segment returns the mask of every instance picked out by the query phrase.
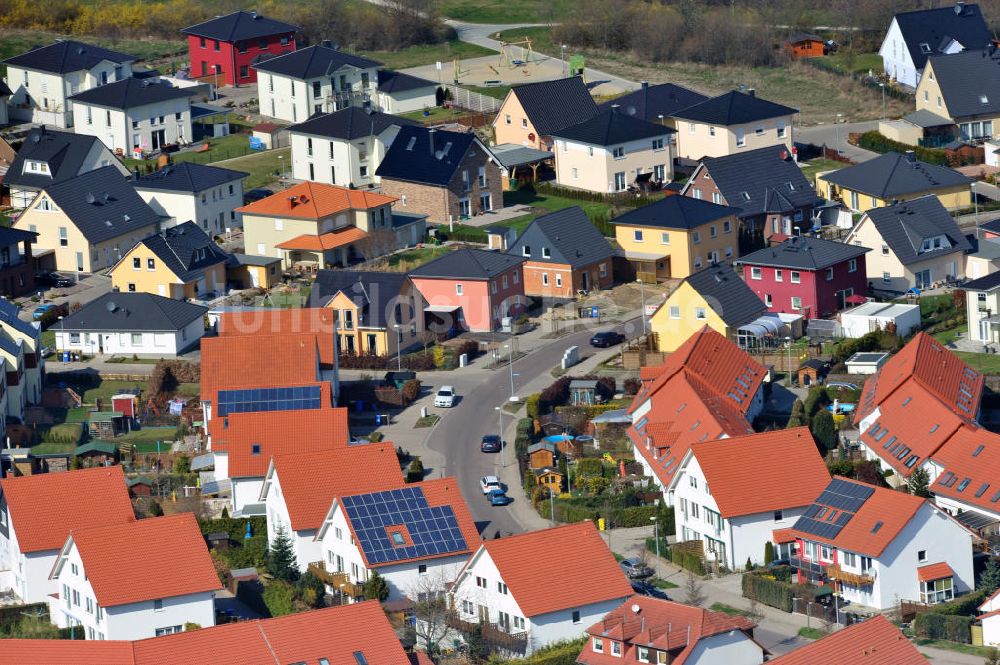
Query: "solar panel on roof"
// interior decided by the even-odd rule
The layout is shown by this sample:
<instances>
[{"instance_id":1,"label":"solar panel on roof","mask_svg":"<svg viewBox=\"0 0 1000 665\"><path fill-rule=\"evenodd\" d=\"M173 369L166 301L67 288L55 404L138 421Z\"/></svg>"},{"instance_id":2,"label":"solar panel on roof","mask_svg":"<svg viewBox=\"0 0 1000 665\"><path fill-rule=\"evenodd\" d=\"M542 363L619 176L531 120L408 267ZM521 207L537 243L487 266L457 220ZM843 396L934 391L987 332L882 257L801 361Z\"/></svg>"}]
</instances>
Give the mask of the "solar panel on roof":
<instances>
[{"instance_id":1,"label":"solar panel on roof","mask_svg":"<svg viewBox=\"0 0 1000 665\"><path fill-rule=\"evenodd\" d=\"M315 409L321 408L321 393L319 385L291 387L221 390L218 394L218 415L223 417L233 413L239 413Z\"/></svg>"},{"instance_id":2,"label":"solar panel on roof","mask_svg":"<svg viewBox=\"0 0 1000 665\"><path fill-rule=\"evenodd\" d=\"M836 521L836 525L837 524L842 527L846 525L854 515L851 513L845 512L841 512Z\"/></svg>"}]
</instances>

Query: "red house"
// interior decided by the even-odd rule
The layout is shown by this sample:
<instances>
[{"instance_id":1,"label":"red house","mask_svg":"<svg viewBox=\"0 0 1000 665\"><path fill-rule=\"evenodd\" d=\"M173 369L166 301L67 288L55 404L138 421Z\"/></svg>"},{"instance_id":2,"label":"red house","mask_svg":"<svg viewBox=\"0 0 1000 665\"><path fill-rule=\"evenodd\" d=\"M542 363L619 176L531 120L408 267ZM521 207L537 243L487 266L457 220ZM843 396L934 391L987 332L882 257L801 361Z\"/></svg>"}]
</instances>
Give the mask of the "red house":
<instances>
[{"instance_id":1,"label":"red house","mask_svg":"<svg viewBox=\"0 0 1000 665\"><path fill-rule=\"evenodd\" d=\"M188 36L191 78L207 77L206 81L215 83L214 76L218 74L218 85L236 85L256 83L256 72L251 65L271 57L291 52L296 49L295 34L300 29L296 26L264 17L255 12L238 11L186 28L180 31Z\"/></svg>"},{"instance_id":2,"label":"red house","mask_svg":"<svg viewBox=\"0 0 1000 665\"><path fill-rule=\"evenodd\" d=\"M742 265L746 284L761 298L770 312L802 314L806 319L827 317L846 307L848 298L855 294L864 295L867 291L867 276L864 255L870 248L805 236L794 236L776 245L756 251L739 259L738 264Z\"/></svg>"}]
</instances>

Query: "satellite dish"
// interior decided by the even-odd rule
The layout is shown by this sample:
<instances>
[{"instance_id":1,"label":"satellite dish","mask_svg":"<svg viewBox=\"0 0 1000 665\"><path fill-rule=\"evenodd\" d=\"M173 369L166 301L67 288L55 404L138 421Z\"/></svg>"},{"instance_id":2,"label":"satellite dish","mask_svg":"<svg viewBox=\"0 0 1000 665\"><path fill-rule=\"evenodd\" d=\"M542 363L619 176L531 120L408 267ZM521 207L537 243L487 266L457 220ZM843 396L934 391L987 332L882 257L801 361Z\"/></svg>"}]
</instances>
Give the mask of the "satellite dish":
<instances>
[{"instance_id":1,"label":"satellite dish","mask_svg":"<svg viewBox=\"0 0 1000 665\"><path fill-rule=\"evenodd\" d=\"M636 113L636 107L631 105L626 108L626 113L630 116L634 116Z\"/></svg>"},{"instance_id":2,"label":"satellite dish","mask_svg":"<svg viewBox=\"0 0 1000 665\"><path fill-rule=\"evenodd\" d=\"M112 313L116 311L117 310L117 306L115 302L113 301L109 301L106 303L106 307L107 311Z\"/></svg>"},{"instance_id":3,"label":"satellite dish","mask_svg":"<svg viewBox=\"0 0 1000 665\"><path fill-rule=\"evenodd\" d=\"M88 192L85 197L86 202L89 204L93 204L97 201L93 193Z\"/></svg>"},{"instance_id":4,"label":"satellite dish","mask_svg":"<svg viewBox=\"0 0 1000 665\"><path fill-rule=\"evenodd\" d=\"M444 153L443 151L439 150L435 152L435 157L438 161L439 160L443 159Z\"/></svg>"},{"instance_id":5,"label":"satellite dish","mask_svg":"<svg viewBox=\"0 0 1000 665\"><path fill-rule=\"evenodd\" d=\"M640 606L637 604L632 604L631 607L631 611L636 614L640 614L641 610Z\"/></svg>"}]
</instances>

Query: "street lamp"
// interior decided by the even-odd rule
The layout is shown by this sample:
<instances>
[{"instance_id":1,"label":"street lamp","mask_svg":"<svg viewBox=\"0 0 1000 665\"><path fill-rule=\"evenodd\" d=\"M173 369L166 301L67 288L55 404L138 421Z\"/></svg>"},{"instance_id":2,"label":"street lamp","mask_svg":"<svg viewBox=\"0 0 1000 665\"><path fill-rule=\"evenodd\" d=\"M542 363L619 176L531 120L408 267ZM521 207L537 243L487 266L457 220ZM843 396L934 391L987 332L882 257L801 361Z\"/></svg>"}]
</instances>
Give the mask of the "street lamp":
<instances>
[{"instance_id":1,"label":"street lamp","mask_svg":"<svg viewBox=\"0 0 1000 665\"><path fill-rule=\"evenodd\" d=\"M657 578L659 575L659 562L660 554L658 532L658 519L656 515L654 515L649 518L654 524L654 536L656 557L655 566L655 571Z\"/></svg>"},{"instance_id":2,"label":"street lamp","mask_svg":"<svg viewBox=\"0 0 1000 665\"><path fill-rule=\"evenodd\" d=\"M643 282L641 278L637 278L637 283L639 284L641 304L641 310L642 330L644 337L647 333L647 327L646 312L644 296L644 291Z\"/></svg>"},{"instance_id":3,"label":"street lamp","mask_svg":"<svg viewBox=\"0 0 1000 665\"><path fill-rule=\"evenodd\" d=\"M508 349L509 366L510 374L510 400L508 401L514 402L518 401L516 394L515 396L514 378L515 374L513 371L513 339L510 344L504 344L502 348Z\"/></svg>"},{"instance_id":4,"label":"street lamp","mask_svg":"<svg viewBox=\"0 0 1000 665\"><path fill-rule=\"evenodd\" d=\"M501 406L496 406L495 409L498 413L499 429L498 435L500 440L501 468L505 468L506 464L505 459L505 450L506 446L503 434L503 422L502 417L503 411Z\"/></svg>"},{"instance_id":5,"label":"street lamp","mask_svg":"<svg viewBox=\"0 0 1000 665\"><path fill-rule=\"evenodd\" d=\"M841 154L840 143L840 124L843 117L843 113L837 113L835 125L836 131L836 150L838 155Z\"/></svg>"},{"instance_id":6,"label":"street lamp","mask_svg":"<svg viewBox=\"0 0 1000 665\"><path fill-rule=\"evenodd\" d=\"M565 52L567 45L563 44L560 46L561 52L562 67L564 76L569 76L569 64L565 58Z\"/></svg>"},{"instance_id":7,"label":"street lamp","mask_svg":"<svg viewBox=\"0 0 1000 665\"><path fill-rule=\"evenodd\" d=\"M284 172L283 169L283 155L278 155L279 165L279 180L283 179Z\"/></svg>"},{"instance_id":8,"label":"street lamp","mask_svg":"<svg viewBox=\"0 0 1000 665\"><path fill-rule=\"evenodd\" d=\"M791 362L791 337L787 336L784 338L785 346L787 351L786 380L786 386L791 386L791 377L792 373Z\"/></svg>"},{"instance_id":9,"label":"street lamp","mask_svg":"<svg viewBox=\"0 0 1000 665\"><path fill-rule=\"evenodd\" d=\"M885 87L885 83L883 82L878 83L882 93L882 119L885 120L886 118L886 108Z\"/></svg>"},{"instance_id":10,"label":"street lamp","mask_svg":"<svg viewBox=\"0 0 1000 665\"><path fill-rule=\"evenodd\" d=\"M401 330L402 326L399 324L394 324L393 326L397 333L397 370L401 372L401 351L402 335Z\"/></svg>"}]
</instances>

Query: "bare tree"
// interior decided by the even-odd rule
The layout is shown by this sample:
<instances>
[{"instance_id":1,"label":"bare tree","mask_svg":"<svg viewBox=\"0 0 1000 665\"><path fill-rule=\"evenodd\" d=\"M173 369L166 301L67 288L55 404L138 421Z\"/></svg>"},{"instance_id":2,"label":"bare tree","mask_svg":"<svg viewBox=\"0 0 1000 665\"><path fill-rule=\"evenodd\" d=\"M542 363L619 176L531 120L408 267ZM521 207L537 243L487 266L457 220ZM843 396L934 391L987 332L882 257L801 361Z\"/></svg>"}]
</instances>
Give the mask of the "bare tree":
<instances>
[{"instance_id":1,"label":"bare tree","mask_svg":"<svg viewBox=\"0 0 1000 665\"><path fill-rule=\"evenodd\" d=\"M413 611L415 620L412 628L417 646L422 647L433 660L440 654L442 645L450 638L456 637L458 633L448 624L453 612L449 605L447 590L449 584L453 581L454 575L450 576L441 570L436 574L425 575L408 589L407 594L414 603Z\"/></svg>"},{"instance_id":2,"label":"bare tree","mask_svg":"<svg viewBox=\"0 0 1000 665\"><path fill-rule=\"evenodd\" d=\"M684 586L685 594L685 600L687 604L699 607L703 605L707 599L701 579L689 570Z\"/></svg>"},{"instance_id":3,"label":"bare tree","mask_svg":"<svg viewBox=\"0 0 1000 665\"><path fill-rule=\"evenodd\" d=\"M379 229L374 229L368 232L367 236L356 242L355 245L366 261L370 261L386 255L395 250L397 246L396 235L392 231Z\"/></svg>"}]
</instances>

